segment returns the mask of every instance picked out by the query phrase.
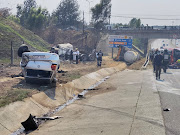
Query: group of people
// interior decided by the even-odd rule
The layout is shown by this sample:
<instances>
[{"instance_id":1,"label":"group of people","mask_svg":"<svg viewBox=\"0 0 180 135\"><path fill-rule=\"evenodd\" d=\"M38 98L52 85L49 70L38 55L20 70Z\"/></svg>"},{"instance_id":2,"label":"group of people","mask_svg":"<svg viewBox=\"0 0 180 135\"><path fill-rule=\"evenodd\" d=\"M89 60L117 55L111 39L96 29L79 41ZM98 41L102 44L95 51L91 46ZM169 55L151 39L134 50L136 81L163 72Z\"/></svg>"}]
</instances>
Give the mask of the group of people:
<instances>
[{"instance_id":1,"label":"group of people","mask_svg":"<svg viewBox=\"0 0 180 135\"><path fill-rule=\"evenodd\" d=\"M71 64L73 60L74 61L77 63L75 64L78 64L79 58L79 54L80 54L78 49L77 47L74 51L72 50L70 51L70 55L69 60L70 58L70 62ZM97 67L101 67L102 62L102 58L103 54L101 50L98 52L96 52L97 66Z\"/></svg>"},{"instance_id":2,"label":"group of people","mask_svg":"<svg viewBox=\"0 0 180 135\"><path fill-rule=\"evenodd\" d=\"M170 58L170 56L167 49L166 49L163 51L162 52L157 49L154 51L154 49L151 53L150 58L153 64L153 70L156 74L156 80L160 80L161 70L162 67L164 69L162 70L166 73L167 68L169 64Z\"/></svg>"}]
</instances>

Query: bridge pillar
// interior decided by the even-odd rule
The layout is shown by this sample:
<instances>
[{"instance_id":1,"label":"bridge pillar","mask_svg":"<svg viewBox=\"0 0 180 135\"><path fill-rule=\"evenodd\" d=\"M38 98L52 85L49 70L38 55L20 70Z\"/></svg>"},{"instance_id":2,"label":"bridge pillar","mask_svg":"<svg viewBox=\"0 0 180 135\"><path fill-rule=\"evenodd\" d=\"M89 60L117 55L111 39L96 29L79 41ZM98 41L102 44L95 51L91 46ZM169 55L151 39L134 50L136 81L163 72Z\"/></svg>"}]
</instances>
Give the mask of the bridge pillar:
<instances>
[{"instance_id":1,"label":"bridge pillar","mask_svg":"<svg viewBox=\"0 0 180 135\"><path fill-rule=\"evenodd\" d=\"M148 50L148 38L141 39L142 41L142 43L144 47L144 56L145 58Z\"/></svg>"}]
</instances>

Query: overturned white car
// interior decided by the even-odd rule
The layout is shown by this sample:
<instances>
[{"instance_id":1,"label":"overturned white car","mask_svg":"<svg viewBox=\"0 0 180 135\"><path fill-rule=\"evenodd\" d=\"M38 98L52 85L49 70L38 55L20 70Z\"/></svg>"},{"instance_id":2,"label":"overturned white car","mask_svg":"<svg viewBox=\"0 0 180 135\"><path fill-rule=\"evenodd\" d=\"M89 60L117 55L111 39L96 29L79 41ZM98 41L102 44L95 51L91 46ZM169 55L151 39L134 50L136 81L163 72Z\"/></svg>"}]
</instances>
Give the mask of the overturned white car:
<instances>
[{"instance_id":1,"label":"overturned white car","mask_svg":"<svg viewBox=\"0 0 180 135\"><path fill-rule=\"evenodd\" d=\"M56 80L56 75L58 70L60 66L60 62L59 57L58 55L54 53L42 52L26 52L22 53L22 58L20 64L22 71L23 75L25 78L26 82L37 82L38 79L38 82L41 81L49 83L51 83Z\"/></svg>"}]
</instances>

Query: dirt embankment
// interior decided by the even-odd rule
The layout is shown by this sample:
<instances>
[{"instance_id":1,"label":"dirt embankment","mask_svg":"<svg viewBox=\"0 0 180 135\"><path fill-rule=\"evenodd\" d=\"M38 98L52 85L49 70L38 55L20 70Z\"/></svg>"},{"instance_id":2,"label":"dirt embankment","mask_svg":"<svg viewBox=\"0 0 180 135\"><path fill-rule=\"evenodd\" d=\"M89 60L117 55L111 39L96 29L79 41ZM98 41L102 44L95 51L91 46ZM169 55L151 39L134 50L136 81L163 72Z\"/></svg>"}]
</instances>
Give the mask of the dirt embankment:
<instances>
[{"instance_id":1,"label":"dirt embankment","mask_svg":"<svg viewBox=\"0 0 180 135\"><path fill-rule=\"evenodd\" d=\"M83 34L82 30L77 31L73 30L63 30L56 28L58 27L52 26L51 26L39 34L45 41L49 42L52 46L54 45L66 43L70 43L75 47L73 48L77 48L81 51L85 52L89 52L89 53L94 49L95 49L99 41L101 36L100 33L95 30L90 30L92 31L86 30L85 30Z\"/></svg>"}]
</instances>

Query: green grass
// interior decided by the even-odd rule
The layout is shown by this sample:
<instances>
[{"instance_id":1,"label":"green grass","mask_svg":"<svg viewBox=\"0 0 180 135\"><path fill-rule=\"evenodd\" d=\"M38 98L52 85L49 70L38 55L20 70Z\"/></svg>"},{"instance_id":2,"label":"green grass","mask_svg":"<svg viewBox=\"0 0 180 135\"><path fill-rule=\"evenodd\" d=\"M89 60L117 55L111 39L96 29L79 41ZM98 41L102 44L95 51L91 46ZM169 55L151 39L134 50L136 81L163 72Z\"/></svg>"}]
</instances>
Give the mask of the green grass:
<instances>
[{"instance_id":1,"label":"green grass","mask_svg":"<svg viewBox=\"0 0 180 135\"><path fill-rule=\"evenodd\" d=\"M69 80L74 80L79 78L83 75L79 75L81 74L77 72L78 73L73 73L68 75L68 77L71 79Z\"/></svg>"},{"instance_id":2,"label":"green grass","mask_svg":"<svg viewBox=\"0 0 180 135\"><path fill-rule=\"evenodd\" d=\"M6 96L4 96L0 97L0 107L6 106L7 105L13 102L20 101L24 100L23 99L28 97L29 92L21 89L17 89L15 90L9 91Z\"/></svg>"},{"instance_id":3,"label":"green grass","mask_svg":"<svg viewBox=\"0 0 180 135\"><path fill-rule=\"evenodd\" d=\"M0 63L3 64L11 64L11 59L9 58L0 58ZM15 65L19 65L20 61L20 59L14 59L13 64Z\"/></svg>"},{"instance_id":4,"label":"green grass","mask_svg":"<svg viewBox=\"0 0 180 135\"><path fill-rule=\"evenodd\" d=\"M7 58L2 58L4 59L0 59L0 63L2 64L3 63L10 63L11 61L11 60Z\"/></svg>"},{"instance_id":5,"label":"green grass","mask_svg":"<svg viewBox=\"0 0 180 135\"><path fill-rule=\"evenodd\" d=\"M25 42L34 48L35 48L40 51L47 51L47 49L45 47L39 46L35 44L34 43L27 39L16 31L9 26L7 25L3 25L5 24L0 23L0 29L1 29L9 33L12 33L16 35L22 39L23 41L24 39L24 43Z\"/></svg>"}]
</instances>

